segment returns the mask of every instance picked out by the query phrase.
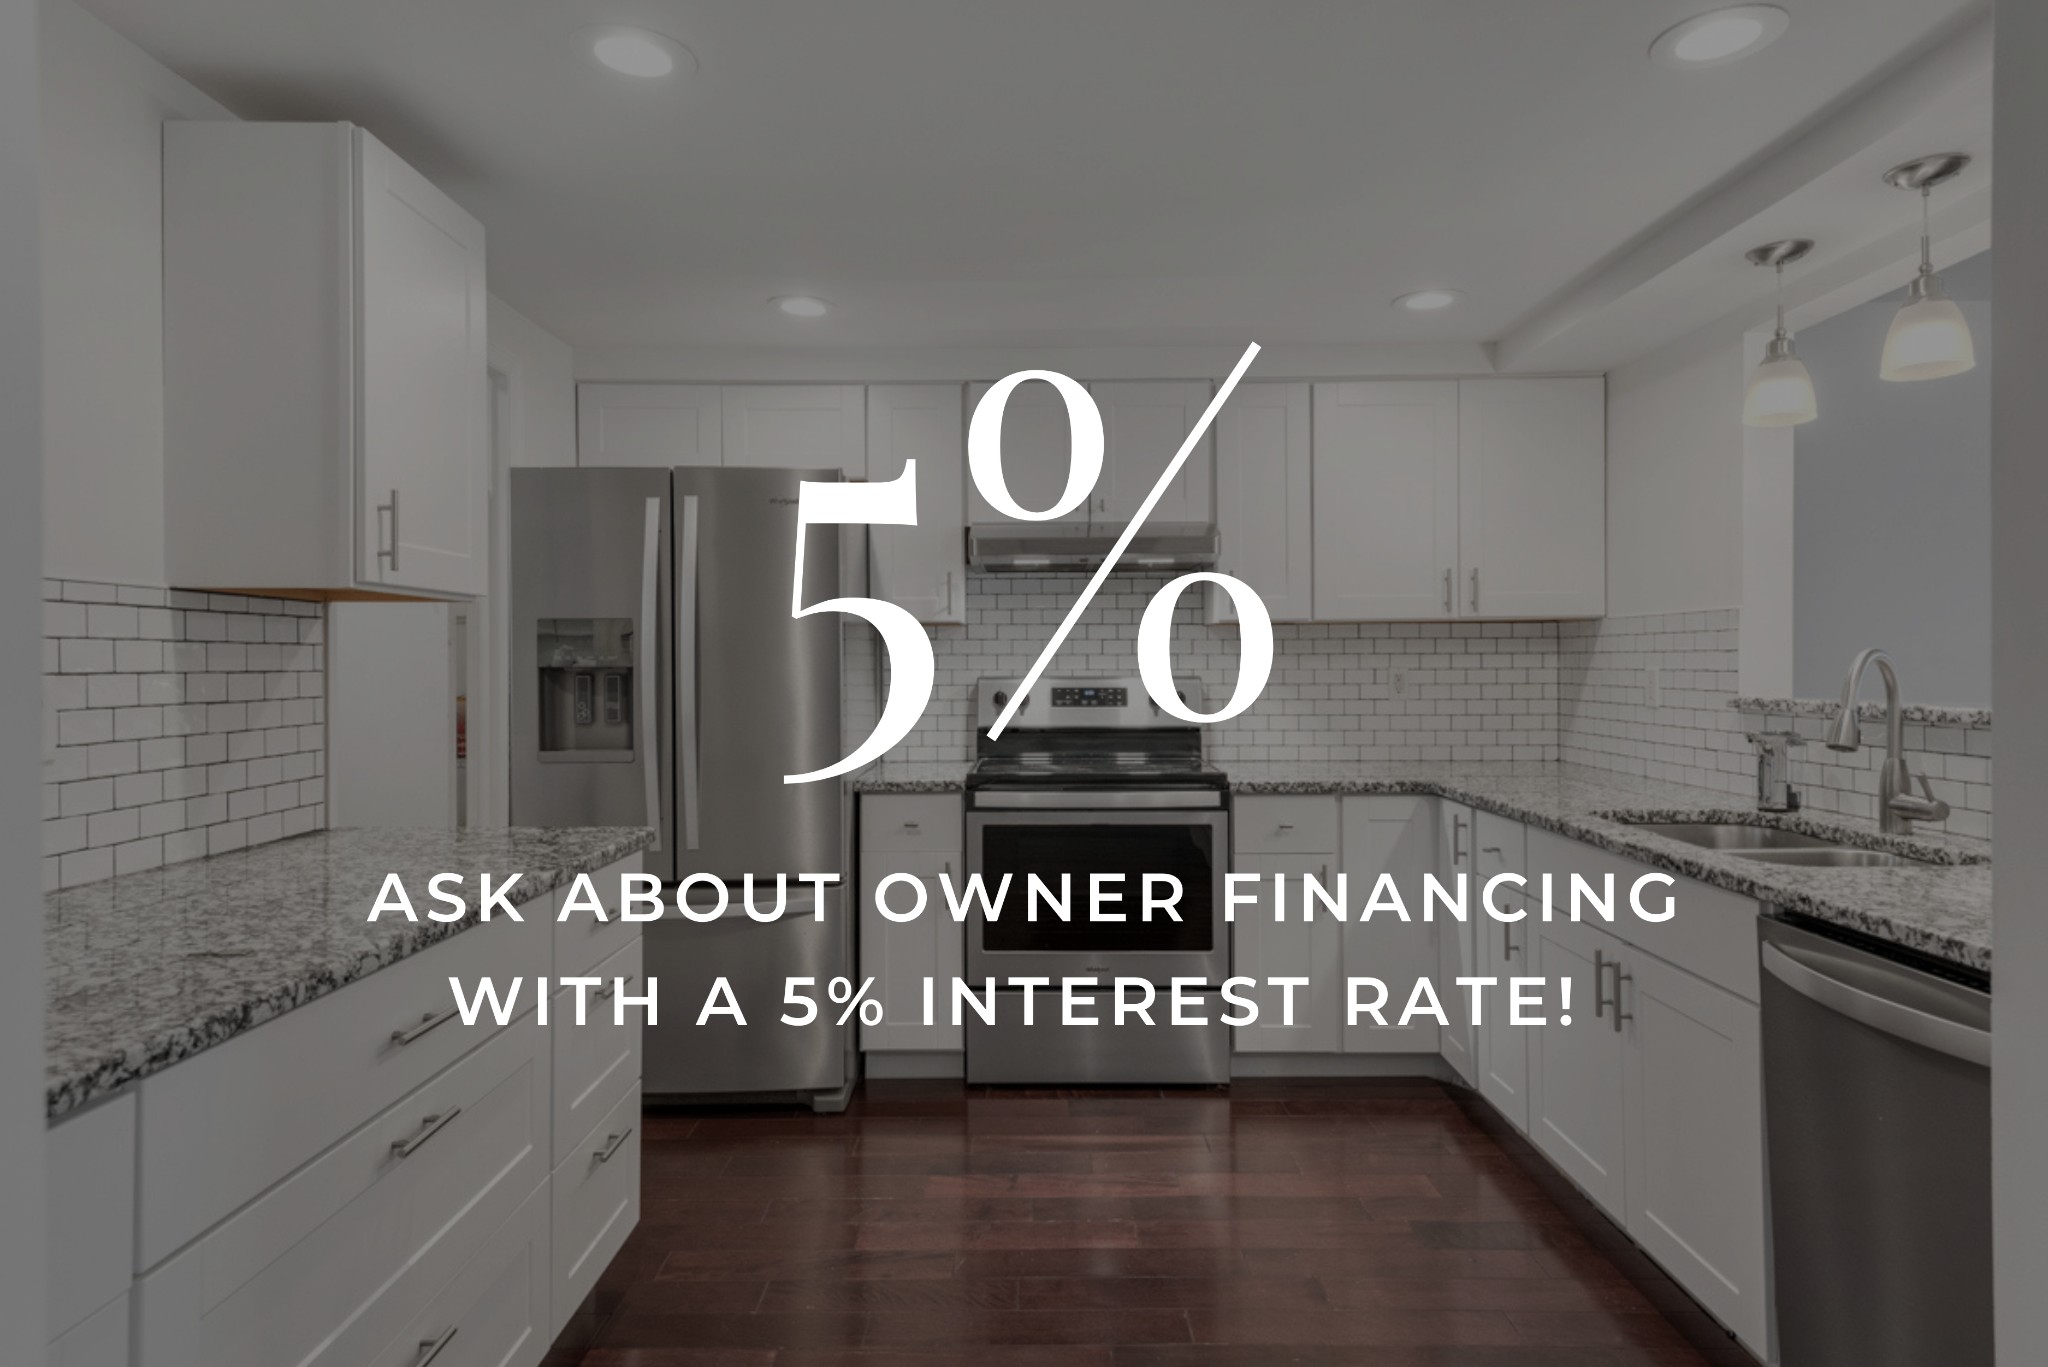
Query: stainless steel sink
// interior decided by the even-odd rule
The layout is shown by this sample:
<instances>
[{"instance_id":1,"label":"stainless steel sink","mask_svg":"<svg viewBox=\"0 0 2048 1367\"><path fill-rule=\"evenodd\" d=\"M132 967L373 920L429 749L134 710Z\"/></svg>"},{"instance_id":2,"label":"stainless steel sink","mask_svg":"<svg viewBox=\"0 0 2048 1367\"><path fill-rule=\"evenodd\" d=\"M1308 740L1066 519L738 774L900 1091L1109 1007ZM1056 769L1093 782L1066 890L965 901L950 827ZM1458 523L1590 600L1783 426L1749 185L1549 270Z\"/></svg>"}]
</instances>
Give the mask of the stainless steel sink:
<instances>
[{"instance_id":1,"label":"stainless steel sink","mask_svg":"<svg viewBox=\"0 0 2048 1367\"><path fill-rule=\"evenodd\" d=\"M1762 862L1809 867L1883 867L1922 865L1928 862L1891 852L1853 846L1824 838L1779 828L1728 822L1631 822L1636 828L1700 847Z\"/></svg>"},{"instance_id":2,"label":"stainless steel sink","mask_svg":"<svg viewBox=\"0 0 2048 1367\"><path fill-rule=\"evenodd\" d=\"M1833 846L1824 848L1736 850L1731 852L1743 857L1762 862L1790 865L1824 867L1865 867L1924 866L1929 862L1891 852L1844 846Z\"/></svg>"}]
</instances>

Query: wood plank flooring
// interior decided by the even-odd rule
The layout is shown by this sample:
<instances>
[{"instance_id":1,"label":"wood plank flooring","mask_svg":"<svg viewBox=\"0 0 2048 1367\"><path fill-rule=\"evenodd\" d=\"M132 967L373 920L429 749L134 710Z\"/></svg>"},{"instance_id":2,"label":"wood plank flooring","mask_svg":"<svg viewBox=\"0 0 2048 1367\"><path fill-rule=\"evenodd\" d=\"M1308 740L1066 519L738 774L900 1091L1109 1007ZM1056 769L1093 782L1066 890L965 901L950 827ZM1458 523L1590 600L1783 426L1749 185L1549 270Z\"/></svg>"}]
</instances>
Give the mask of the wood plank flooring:
<instances>
[{"instance_id":1,"label":"wood plank flooring","mask_svg":"<svg viewBox=\"0 0 2048 1367\"><path fill-rule=\"evenodd\" d=\"M649 1113L643 1130L643 1222L548 1359L547 1367L1328 1367L1754 1367L1753 1362L1607 1222L1468 1095L1426 1080L1244 1081L1218 1091L999 1091L945 1083L868 1083L841 1117L788 1110Z\"/></svg>"}]
</instances>

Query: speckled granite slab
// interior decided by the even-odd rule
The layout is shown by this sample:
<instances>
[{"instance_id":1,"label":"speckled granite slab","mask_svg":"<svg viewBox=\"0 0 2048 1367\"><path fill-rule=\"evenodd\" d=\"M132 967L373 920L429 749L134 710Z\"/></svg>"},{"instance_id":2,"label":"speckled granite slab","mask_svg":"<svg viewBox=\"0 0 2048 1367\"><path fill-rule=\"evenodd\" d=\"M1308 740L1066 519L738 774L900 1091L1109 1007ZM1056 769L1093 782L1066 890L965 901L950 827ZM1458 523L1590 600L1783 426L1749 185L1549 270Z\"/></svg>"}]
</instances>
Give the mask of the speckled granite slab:
<instances>
[{"instance_id":1,"label":"speckled granite slab","mask_svg":"<svg viewBox=\"0 0 2048 1367\"><path fill-rule=\"evenodd\" d=\"M853 781L854 791L865 794L908 794L958 792L963 790L968 762L931 762L879 763L860 773Z\"/></svg>"},{"instance_id":2,"label":"speckled granite slab","mask_svg":"<svg viewBox=\"0 0 2048 1367\"><path fill-rule=\"evenodd\" d=\"M472 831L347 829L310 834L238 852L46 894L46 1113L51 1120L478 924L365 920L387 873L400 873L417 906L425 902L426 879L443 871L467 874L473 900L477 873L523 874L508 899L517 906L652 844L652 831L636 828L510 829Z\"/></svg>"},{"instance_id":3,"label":"speckled granite slab","mask_svg":"<svg viewBox=\"0 0 2048 1367\"><path fill-rule=\"evenodd\" d=\"M1231 765L1232 790L1240 794L1427 794L1469 803L1679 874L1884 939L1988 975L1992 963L1992 876L1988 843L1937 834L1904 838L1880 835L1873 824L1845 817L1765 814L1713 790L1568 765L1541 763L1468 764L1419 762L1352 765ZM1672 840L1616 819L1618 813L1640 821L1731 821L1782 826L1931 860L1925 867L1821 868L1765 863Z\"/></svg>"},{"instance_id":4,"label":"speckled granite slab","mask_svg":"<svg viewBox=\"0 0 2048 1367\"><path fill-rule=\"evenodd\" d=\"M1907 724L1967 728L1989 728L1992 724L1990 709L1904 703L1901 708L1902 721ZM1729 706L1740 711L1776 715L1832 717L1839 708L1838 699L1763 698L1738 696L1729 700ZM1873 699L1859 703L1858 714L1863 720L1882 722L1886 714L1884 704Z\"/></svg>"}]
</instances>

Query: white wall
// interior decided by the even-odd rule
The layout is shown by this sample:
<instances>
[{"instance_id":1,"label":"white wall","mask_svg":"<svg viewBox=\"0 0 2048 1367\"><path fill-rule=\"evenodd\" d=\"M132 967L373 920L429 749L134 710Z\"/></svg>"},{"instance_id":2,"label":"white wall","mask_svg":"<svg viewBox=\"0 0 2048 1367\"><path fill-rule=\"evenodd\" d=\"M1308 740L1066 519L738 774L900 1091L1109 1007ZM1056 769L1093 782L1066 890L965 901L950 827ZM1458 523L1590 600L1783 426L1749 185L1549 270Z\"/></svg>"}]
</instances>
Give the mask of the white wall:
<instances>
[{"instance_id":1,"label":"white wall","mask_svg":"<svg viewBox=\"0 0 2048 1367\"><path fill-rule=\"evenodd\" d=\"M16 895L0 922L0 1362L36 1367L44 1361L45 1244L42 925L39 905L25 890L40 887L39 662L30 646L40 636L40 352L37 193L37 18L30 0L0 0L0 184L7 188L0 196L0 642L0 696L8 699L9 724L0 728L0 875Z\"/></svg>"},{"instance_id":2,"label":"white wall","mask_svg":"<svg viewBox=\"0 0 2048 1367\"><path fill-rule=\"evenodd\" d=\"M511 426L509 441L511 464L523 466L574 465L576 432L574 357L571 347L493 295L488 303L488 355L490 368L505 376L510 386Z\"/></svg>"},{"instance_id":3,"label":"white wall","mask_svg":"<svg viewBox=\"0 0 2048 1367\"><path fill-rule=\"evenodd\" d=\"M147 585L164 583L161 289L161 122L167 119L231 117L225 109L68 0L45 0L41 13L41 88L45 571L52 577Z\"/></svg>"},{"instance_id":4,"label":"white wall","mask_svg":"<svg viewBox=\"0 0 2048 1367\"><path fill-rule=\"evenodd\" d=\"M2000 364L1993 378L1993 691L1999 713L1997 782L2001 830L2009 836L1998 848L1994 896L1996 933L1993 1082L1994 1225L1998 1361L2013 1367L2048 1360L2048 1181L2040 1158L2048 1146L2048 936L2039 890L2048 880L2048 845L2038 837L2048 822L2048 718L2037 703L2048 675L2048 615L2041 611L2041 587L2048 582L2048 541L2040 534L2048 506L2048 389L2039 378L2048 365L2048 257L2032 249L2004 251L1996 263L1998 309L1992 323ZM1994 236L2007 243L2034 244L2048 210L2048 85L2039 76L2048 63L2048 5L2000 4L1996 56Z\"/></svg>"}]
</instances>

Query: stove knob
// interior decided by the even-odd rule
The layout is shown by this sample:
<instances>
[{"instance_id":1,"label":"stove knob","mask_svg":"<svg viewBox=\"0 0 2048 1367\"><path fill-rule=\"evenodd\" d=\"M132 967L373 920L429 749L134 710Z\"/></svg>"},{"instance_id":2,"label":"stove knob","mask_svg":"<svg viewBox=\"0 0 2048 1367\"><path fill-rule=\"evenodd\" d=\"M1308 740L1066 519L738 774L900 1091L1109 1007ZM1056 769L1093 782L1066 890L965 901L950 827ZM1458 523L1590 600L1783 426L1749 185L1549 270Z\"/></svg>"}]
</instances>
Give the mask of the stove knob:
<instances>
[{"instance_id":1,"label":"stove knob","mask_svg":"<svg viewBox=\"0 0 2048 1367\"><path fill-rule=\"evenodd\" d=\"M1003 690L996 690L992 696L992 700L998 708L1007 704L1009 694Z\"/></svg>"}]
</instances>

